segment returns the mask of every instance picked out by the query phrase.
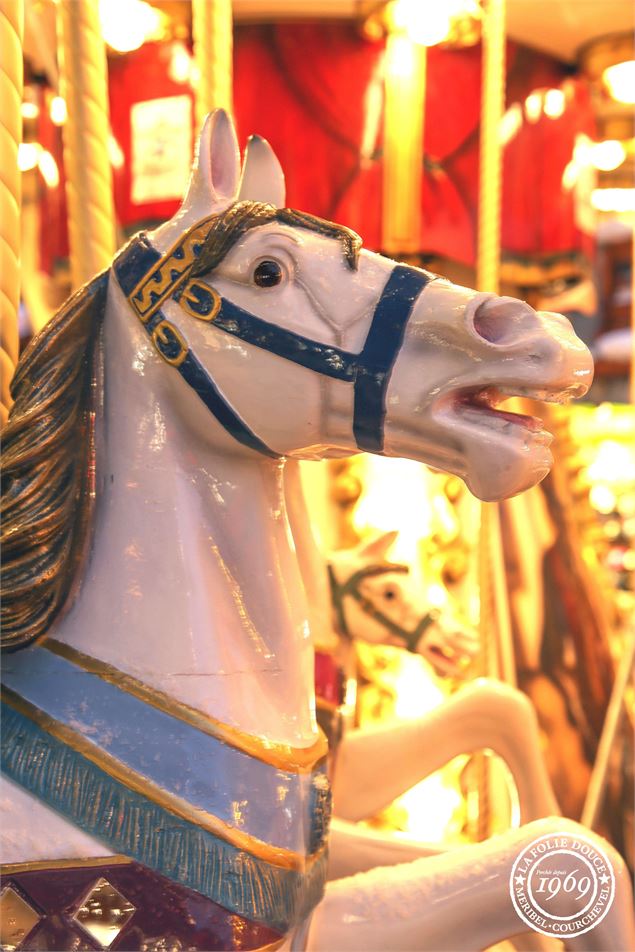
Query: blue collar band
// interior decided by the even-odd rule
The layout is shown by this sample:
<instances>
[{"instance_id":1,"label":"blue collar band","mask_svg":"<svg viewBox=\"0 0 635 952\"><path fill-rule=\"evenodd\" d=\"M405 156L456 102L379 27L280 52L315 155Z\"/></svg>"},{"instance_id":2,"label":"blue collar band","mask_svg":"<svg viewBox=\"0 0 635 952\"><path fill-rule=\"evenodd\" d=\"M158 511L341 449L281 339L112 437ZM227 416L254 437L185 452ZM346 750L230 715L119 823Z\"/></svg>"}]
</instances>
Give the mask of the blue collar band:
<instances>
[{"instance_id":1,"label":"blue collar band","mask_svg":"<svg viewBox=\"0 0 635 952\"><path fill-rule=\"evenodd\" d=\"M86 831L122 853L198 891L231 910L276 928L287 927L323 887L330 798L323 760L305 772L286 771L266 763L222 741L162 708L161 695L153 706L131 693L124 676L122 687L41 645L7 656L2 673L2 768L8 776ZM248 881L238 888L238 877Z\"/></svg>"}]
</instances>

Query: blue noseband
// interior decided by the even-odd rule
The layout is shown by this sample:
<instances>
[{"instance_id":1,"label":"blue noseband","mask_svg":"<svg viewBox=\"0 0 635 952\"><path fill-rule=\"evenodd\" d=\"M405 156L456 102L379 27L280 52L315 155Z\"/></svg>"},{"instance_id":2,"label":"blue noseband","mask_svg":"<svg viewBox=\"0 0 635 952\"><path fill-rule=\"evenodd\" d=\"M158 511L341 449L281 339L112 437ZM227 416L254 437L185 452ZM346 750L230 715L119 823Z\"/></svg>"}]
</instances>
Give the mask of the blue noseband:
<instances>
[{"instance_id":1,"label":"blue noseband","mask_svg":"<svg viewBox=\"0 0 635 952\"><path fill-rule=\"evenodd\" d=\"M279 454L267 447L230 405L177 329L165 318L160 305L172 298L188 313L245 342L270 352L323 375L354 384L354 410L353 429L356 445L362 451L383 453L387 390L393 366L402 344L407 324L419 294L434 276L424 271L399 264L391 272L376 306L363 349L360 353L353 353L303 336L263 320L222 297L211 287L198 279L189 277L192 267L202 248L202 224L184 236L168 254L163 256L151 246L146 235L136 236L118 255L113 265L118 282L161 356L177 370L221 424L238 442L270 458L279 458Z\"/></svg>"}]
</instances>

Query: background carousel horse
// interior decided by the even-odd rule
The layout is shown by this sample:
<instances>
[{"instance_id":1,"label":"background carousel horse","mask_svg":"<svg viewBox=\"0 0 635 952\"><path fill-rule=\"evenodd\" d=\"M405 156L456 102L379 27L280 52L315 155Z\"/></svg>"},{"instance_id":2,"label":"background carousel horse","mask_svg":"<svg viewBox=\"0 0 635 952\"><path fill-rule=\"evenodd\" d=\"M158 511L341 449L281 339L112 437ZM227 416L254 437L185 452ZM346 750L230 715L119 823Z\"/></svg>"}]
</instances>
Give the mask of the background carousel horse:
<instances>
[{"instance_id":1,"label":"background carousel horse","mask_svg":"<svg viewBox=\"0 0 635 952\"><path fill-rule=\"evenodd\" d=\"M358 822L375 815L416 784L460 754L489 748L505 760L516 786L521 823L560 813L546 770L535 712L525 695L503 683L486 678L471 682L433 711L416 719L388 721L379 728L354 728L346 688L354 672L350 641L339 642L336 663L331 655L318 654L316 676L318 716L334 748L335 814L331 820L329 878L336 879L373 869L444 852L443 844L426 842L358 826ZM328 643L338 623L337 612L328 615L333 585L325 570L324 558L314 539L297 463L288 460L285 471L286 504L311 613L311 626L319 642ZM438 640L440 631L428 642L423 630L414 645L434 664L441 653L445 662L444 673L458 673L462 660L471 656L476 644L470 632L447 621L444 631L451 633L446 641ZM360 572L360 561L382 562L395 538L395 533L388 533L337 557L336 578L343 581ZM398 573L388 583L399 591L390 621L410 632L425 628L426 611L419 606L413 592L404 585L404 573ZM353 598L353 613L346 612L345 625L357 637L377 643L387 640L385 630L377 620L369 632L369 616ZM381 582L363 594L380 602L387 576L380 575ZM391 770L384 769L389 755ZM327 709L320 718L320 706Z\"/></svg>"},{"instance_id":2,"label":"background carousel horse","mask_svg":"<svg viewBox=\"0 0 635 952\"><path fill-rule=\"evenodd\" d=\"M426 604L412 576L410 566L389 561L388 554L397 537L398 532L385 532L352 548L331 553L327 566L333 607L333 623L336 631L347 640L359 640L372 644L386 644L404 648L425 658L437 674L448 677L460 677L466 666L478 653L479 644L476 632L447 609L439 610Z\"/></svg>"},{"instance_id":3,"label":"background carousel horse","mask_svg":"<svg viewBox=\"0 0 635 952\"><path fill-rule=\"evenodd\" d=\"M582 832L562 819L539 821L493 841L418 861L325 884L329 802L324 747L314 719L313 652L305 593L285 509L283 459L349 454L361 449L419 459L462 475L480 498L499 498L533 485L550 466L547 436L537 422L495 409L500 393L533 392L552 399L584 392L591 375L590 358L565 321L511 300L474 292L362 250L359 238L344 228L260 201L238 202L240 166L235 134L228 116L217 111L204 126L189 191L177 216L148 235L134 237L105 272L73 297L25 352L13 383L14 408L5 432L5 639L13 650L3 668L3 849L10 901L31 913L30 935L14 944L75 948L96 907L105 922L103 894L116 889L116 932L109 948L220 948L302 945L315 908L308 942L313 949L481 947L520 930L507 885L517 852L541 834ZM633 938L628 877L618 856L605 843L616 869L616 898L608 916L576 945L625 949ZM409 750L407 739L386 753L386 772ZM91 527L89 559L81 562Z\"/></svg>"}]
</instances>

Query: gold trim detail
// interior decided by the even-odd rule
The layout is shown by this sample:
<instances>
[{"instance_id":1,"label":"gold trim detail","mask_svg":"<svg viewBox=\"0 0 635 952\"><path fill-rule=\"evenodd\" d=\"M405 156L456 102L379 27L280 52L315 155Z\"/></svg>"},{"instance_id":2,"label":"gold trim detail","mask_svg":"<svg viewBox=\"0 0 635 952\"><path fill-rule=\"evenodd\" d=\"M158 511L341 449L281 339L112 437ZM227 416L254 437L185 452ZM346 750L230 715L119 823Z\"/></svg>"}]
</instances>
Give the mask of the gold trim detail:
<instances>
[{"instance_id":1,"label":"gold trim detail","mask_svg":"<svg viewBox=\"0 0 635 952\"><path fill-rule=\"evenodd\" d=\"M152 781L126 766L68 727L22 698L9 688L2 686L2 700L19 713L27 717L54 737L93 763L115 780L183 820L191 823L222 839L237 848L278 867L299 871L303 871L312 865L321 853L324 847L310 857L286 848L276 847L242 831L237 830L211 813L194 807L179 797L164 790Z\"/></svg>"},{"instance_id":2,"label":"gold trim detail","mask_svg":"<svg viewBox=\"0 0 635 952\"><path fill-rule=\"evenodd\" d=\"M288 937L285 936L280 939L251 951L254 952L275 952L281 948L286 942Z\"/></svg>"},{"instance_id":3,"label":"gold trim detail","mask_svg":"<svg viewBox=\"0 0 635 952\"><path fill-rule=\"evenodd\" d=\"M130 865L134 860L120 854L115 854L111 856L86 858L40 860L17 863L0 864L0 876L16 875L23 872L43 870L52 870L72 868L102 867L112 865Z\"/></svg>"},{"instance_id":4,"label":"gold trim detail","mask_svg":"<svg viewBox=\"0 0 635 952\"><path fill-rule=\"evenodd\" d=\"M156 708L249 755L275 768L295 773L309 773L328 755L328 741L320 728L319 735L314 744L306 748L295 748L289 745L263 739L222 722L182 703L103 662L93 658L61 642L48 638L41 646Z\"/></svg>"},{"instance_id":5,"label":"gold trim detail","mask_svg":"<svg viewBox=\"0 0 635 952\"><path fill-rule=\"evenodd\" d=\"M191 278L186 284L179 300L179 306L188 314L198 320L209 323L215 320L221 308L222 301L220 296L216 290L210 286ZM197 286L203 289L205 293L209 294L213 301L212 309L209 314L202 314L194 308L193 304L199 303L196 296L188 296L193 294L192 289Z\"/></svg>"},{"instance_id":6,"label":"gold trim detail","mask_svg":"<svg viewBox=\"0 0 635 952\"><path fill-rule=\"evenodd\" d=\"M129 302L142 323L146 324L164 302L187 278L196 257L192 246L203 241L207 235L215 216L209 216L196 224L189 232L179 238L166 254L162 256L137 284L127 297ZM152 292L159 294L153 303ZM177 256L176 251L182 252Z\"/></svg>"},{"instance_id":7,"label":"gold trim detail","mask_svg":"<svg viewBox=\"0 0 635 952\"><path fill-rule=\"evenodd\" d=\"M336 713L341 705L339 705L334 702L332 702L320 697L316 697L316 709L326 711L330 713Z\"/></svg>"},{"instance_id":8,"label":"gold trim detail","mask_svg":"<svg viewBox=\"0 0 635 952\"><path fill-rule=\"evenodd\" d=\"M183 363L187 356L189 349L188 345L184 338L173 324L164 318L152 329L151 336L155 348L164 361L173 366L178 367ZM163 350L161 345L168 346L175 340L179 347L178 353L173 357L168 356Z\"/></svg>"}]
</instances>

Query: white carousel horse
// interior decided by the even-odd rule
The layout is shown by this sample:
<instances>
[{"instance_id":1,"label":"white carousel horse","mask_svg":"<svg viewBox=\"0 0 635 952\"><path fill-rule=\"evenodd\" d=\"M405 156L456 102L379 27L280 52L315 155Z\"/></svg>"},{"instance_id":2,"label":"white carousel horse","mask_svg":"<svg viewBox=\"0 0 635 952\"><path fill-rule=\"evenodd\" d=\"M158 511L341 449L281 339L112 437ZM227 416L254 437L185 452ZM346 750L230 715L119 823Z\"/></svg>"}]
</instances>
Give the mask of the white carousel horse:
<instances>
[{"instance_id":1,"label":"white carousel horse","mask_svg":"<svg viewBox=\"0 0 635 952\"><path fill-rule=\"evenodd\" d=\"M110 272L95 279L67 304L25 354L12 385L16 405L5 433L5 638L12 649L3 667L3 854L9 884L3 898L32 917L16 946L41 946L43 929L77 948L96 911L106 922L104 894L116 891L115 935L96 947L143 948L258 948L274 941L298 949L306 936L312 949L481 947L523 929L509 899L508 878L517 851L541 834L581 829L560 819L541 821L477 846L325 885L328 787L323 768L325 749L315 726L311 644L306 600L284 503L284 458L319 458L363 449L418 459L460 474L480 498L497 499L533 485L550 467L549 439L537 422L495 409L501 394L522 392L555 399L584 392L591 378L591 358L562 319L514 301L471 291L360 249L357 237L343 228L259 201L238 202L240 160L231 122L218 111L205 124L188 194L177 216L147 236L137 236L117 257ZM613 851L618 890L611 911L592 933L573 940L580 947L627 948L633 937L627 873ZM421 736L405 734L385 756L385 772L419 748ZM93 498L92 532L88 561L81 562Z\"/></svg>"},{"instance_id":2,"label":"white carousel horse","mask_svg":"<svg viewBox=\"0 0 635 952\"><path fill-rule=\"evenodd\" d=\"M477 656L479 645L475 630L460 620L448 609L436 609L427 605L411 573L410 566L389 561L387 556L397 537L398 532L387 532L362 542L354 548L332 553L327 565L333 606L333 626L340 636L350 640L360 640L374 645L384 644L404 648L423 657L440 676L461 677L466 665Z\"/></svg>"},{"instance_id":3,"label":"white carousel horse","mask_svg":"<svg viewBox=\"0 0 635 952\"><path fill-rule=\"evenodd\" d=\"M427 843L359 826L357 822L375 815L416 784L459 755L488 748L504 759L516 787L520 820L524 823L560 813L546 769L535 711L524 693L492 679L479 679L468 684L433 711L407 721L394 719L378 728L352 728L352 721L333 728L338 739L335 778L334 815L331 822L329 876L333 879L442 852L443 844ZM446 620L445 628L429 637L428 616L402 572L376 574L360 594L371 602L364 611L361 601L348 595L346 582L377 562L382 567L396 533L388 533L331 559L340 596L340 607L330 617L319 609L330 604L334 583L325 570L324 559L314 539L296 462L288 461L285 473L286 502L311 616L312 629L325 644L333 628L344 626L353 637L381 644L391 640L381 616L388 613L396 645L408 642L434 665L442 658L443 672L457 674L462 661L474 655L475 641L468 629ZM354 674L349 641L343 640L337 653L348 676ZM385 602L386 585L396 597ZM383 769L389 754L391 770Z\"/></svg>"}]
</instances>

